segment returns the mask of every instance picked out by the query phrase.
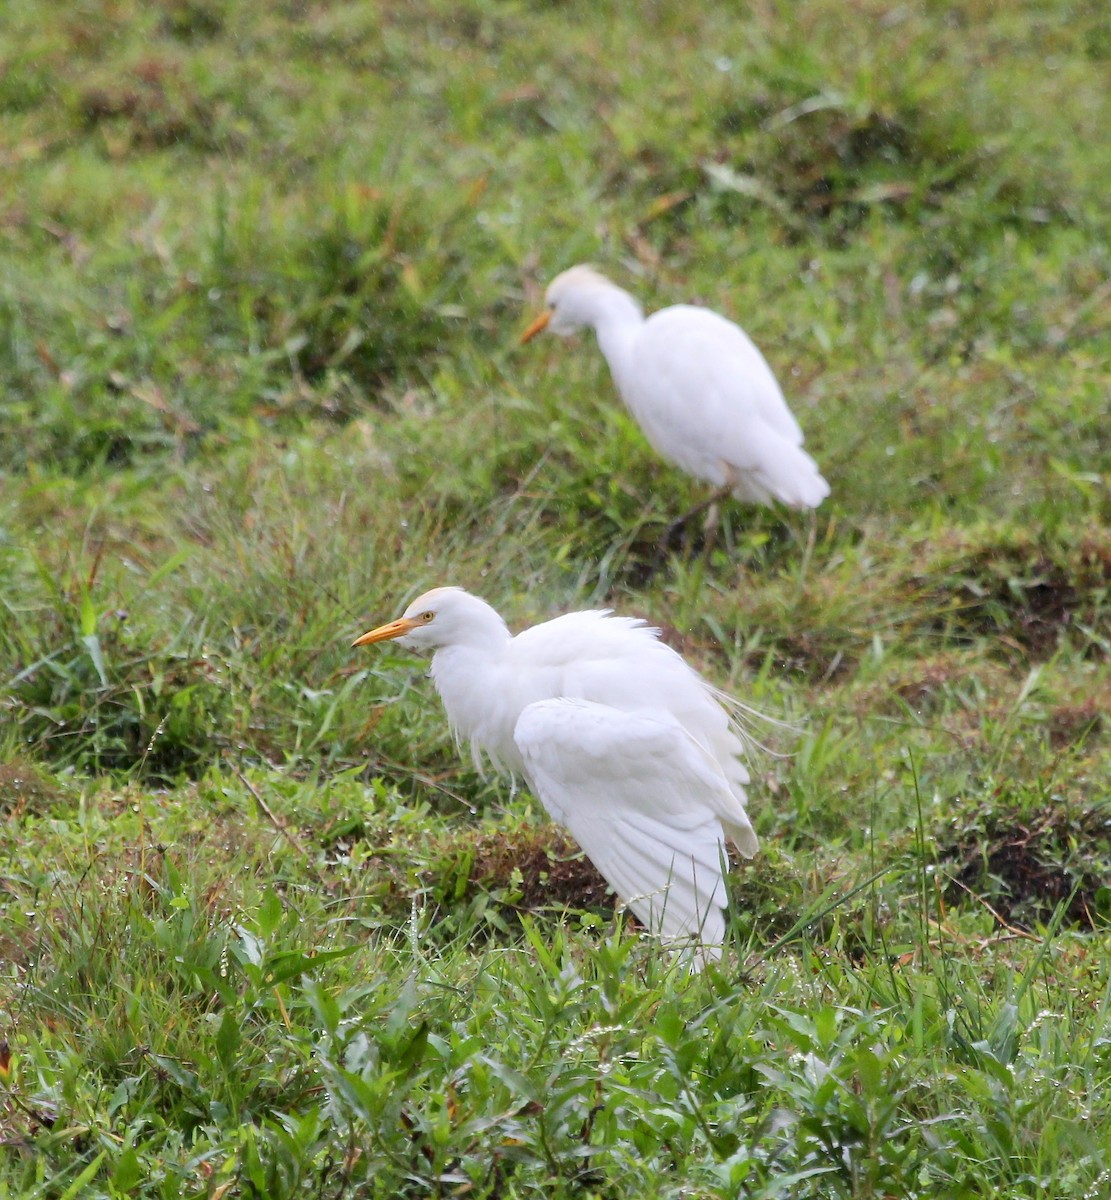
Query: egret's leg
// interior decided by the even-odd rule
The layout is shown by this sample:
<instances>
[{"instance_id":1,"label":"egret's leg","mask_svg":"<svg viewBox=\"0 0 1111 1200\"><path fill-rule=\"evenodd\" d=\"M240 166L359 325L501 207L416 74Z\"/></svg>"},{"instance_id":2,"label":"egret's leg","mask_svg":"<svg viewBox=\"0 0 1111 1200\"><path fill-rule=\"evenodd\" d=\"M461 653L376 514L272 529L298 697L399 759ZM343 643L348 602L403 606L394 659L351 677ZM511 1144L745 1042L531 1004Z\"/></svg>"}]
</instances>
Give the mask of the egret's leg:
<instances>
[{"instance_id":1,"label":"egret's leg","mask_svg":"<svg viewBox=\"0 0 1111 1200\"><path fill-rule=\"evenodd\" d=\"M725 499L731 495L731 485L717 490L672 522L668 526L659 540L657 552L662 559L669 551L676 547L690 521L695 517L706 511L711 510L707 520L706 535L708 546L712 549L713 541L716 536L720 515L717 506Z\"/></svg>"},{"instance_id":2,"label":"egret's leg","mask_svg":"<svg viewBox=\"0 0 1111 1200\"><path fill-rule=\"evenodd\" d=\"M716 543L721 517L721 505L716 497L707 510L703 530L703 542L702 553L705 560L709 561Z\"/></svg>"}]
</instances>

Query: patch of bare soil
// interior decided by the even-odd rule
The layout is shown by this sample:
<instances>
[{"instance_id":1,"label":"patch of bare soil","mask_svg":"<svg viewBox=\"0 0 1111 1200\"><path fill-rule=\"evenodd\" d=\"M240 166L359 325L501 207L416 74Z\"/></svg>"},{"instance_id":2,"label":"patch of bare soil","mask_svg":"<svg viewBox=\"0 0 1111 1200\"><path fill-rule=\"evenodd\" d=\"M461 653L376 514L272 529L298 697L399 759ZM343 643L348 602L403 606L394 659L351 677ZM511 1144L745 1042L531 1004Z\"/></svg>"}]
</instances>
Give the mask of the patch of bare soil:
<instances>
[{"instance_id":1,"label":"patch of bare soil","mask_svg":"<svg viewBox=\"0 0 1111 1200\"><path fill-rule=\"evenodd\" d=\"M1063 704L1053 709L1049 715L1048 725L1051 744L1055 749L1060 750L1084 741L1089 737L1103 733L1107 727L1107 710L1103 697L1089 697L1077 703Z\"/></svg>"},{"instance_id":2,"label":"patch of bare soil","mask_svg":"<svg viewBox=\"0 0 1111 1200\"><path fill-rule=\"evenodd\" d=\"M1101 808L1079 811L1053 806L1036 817L995 813L966 832L943 851L943 860L955 882L948 890L947 902L955 906L969 903L968 891L984 899L1009 923L1026 928L1049 920L1059 905L1066 904L1065 920L1074 926L1091 927L1096 923L1095 897L1097 890L1111 883L1111 811Z\"/></svg>"},{"instance_id":3,"label":"patch of bare soil","mask_svg":"<svg viewBox=\"0 0 1111 1200\"><path fill-rule=\"evenodd\" d=\"M613 908L613 894L598 871L573 843L554 828L541 828L530 834L519 835L510 842L496 835L485 835L476 846L471 879L484 887L517 893L516 907L532 910L558 905L582 908Z\"/></svg>"},{"instance_id":4,"label":"patch of bare soil","mask_svg":"<svg viewBox=\"0 0 1111 1200\"><path fill-rule=\"evenodd\" d=\"M1111 563L1111 542L1104 531L1087 533L1070 547L1048 546L1031 537L1012 535L1000 541L949 547L931 567L931 574L941 579L948 598L956 596L962 600L956 622L974 634L1005 639L1023 649L1034 661L1051 657L1065 633L1079 626L1098 626L1106 612ZM955 619L951 610L946 619Z\"/></svg>"}]
</instances>

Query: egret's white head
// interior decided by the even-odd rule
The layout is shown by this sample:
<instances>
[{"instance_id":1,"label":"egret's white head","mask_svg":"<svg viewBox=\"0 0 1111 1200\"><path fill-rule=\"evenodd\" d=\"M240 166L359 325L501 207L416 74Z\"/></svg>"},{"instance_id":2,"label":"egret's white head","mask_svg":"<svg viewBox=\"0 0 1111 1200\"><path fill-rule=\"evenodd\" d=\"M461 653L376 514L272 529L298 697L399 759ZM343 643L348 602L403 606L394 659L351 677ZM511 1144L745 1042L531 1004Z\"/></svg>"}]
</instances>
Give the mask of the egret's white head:
<instances>
[{"instance_id":1,"label":"egret's white head","mask_svg":"<svg viewBox=\"0 0 1111 1200\"><path fill-rule=\"evenodd\" d=\"M433 651L450 646L466 644L474 645L509 638L509 633L504 621L489 604L459 587L450 586L431 589L415 599L400 618L371 630L355 640L352 646L361 646L387 640L396 640L402 645L416 650Z\"/></svg>"},{"instance_id":2,"label":"egret's white head","mask_svg":"<svg viewBox=\"0 0 1111 1200\"><path fill-rule=\"evenodd\" d=\"M569 336L582 327L597 327L600 321L616 308L627 309L630 305L637 316L641 315L639 307L630 295L589 265L581 264L567 269L552 280L545 293L546 310L528 327L522 337L522 343L529 340L545 328L561 336Z\"/></svg>"}]
</instances>

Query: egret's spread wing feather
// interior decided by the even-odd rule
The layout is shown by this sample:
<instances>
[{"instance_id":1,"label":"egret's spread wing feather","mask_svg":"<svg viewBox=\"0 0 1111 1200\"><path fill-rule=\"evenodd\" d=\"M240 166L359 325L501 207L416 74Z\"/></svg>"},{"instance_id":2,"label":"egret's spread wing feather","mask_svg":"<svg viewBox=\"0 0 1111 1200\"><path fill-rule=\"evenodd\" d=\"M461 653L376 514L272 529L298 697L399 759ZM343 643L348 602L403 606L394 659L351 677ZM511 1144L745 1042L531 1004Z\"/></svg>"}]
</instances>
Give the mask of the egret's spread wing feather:
<instances>
[{"instance_id":1,"label":"egret's spread wing feather","mask_svg":"<svg viewBox=\"0 0 1111 1200\"><path fill-rule=\"evenodd\" d=\"M512 639L510 651L513 669L505 685L518 688L516 713L533 701L559 697L580 698L631 711L666 707L699 743L708 747L736 788L741 805L749 773L740 759L744 746L731 727L731 719L723 704L730 698L710 687L672 648L659 639L660 631L641 619L609 615L608 609L571 613L526 629Z\"/></svg>"},{"instance_id":2,"label":"egret's spread wing feather","mask_svg":"<svg viewBox=\"0 0 1111 1200\"><path fill-rule=\"evenodd\" d=\"M729 784L711 755L667 711L631 712L584 700L559 699L536 702L523 709L514 733L531 784L550 815L566 827L621 898L651 930L669 939L698 935L705 944L720 944L724 934L724 835L718 810L737 805Z\"/></svg>"}]
</instances>

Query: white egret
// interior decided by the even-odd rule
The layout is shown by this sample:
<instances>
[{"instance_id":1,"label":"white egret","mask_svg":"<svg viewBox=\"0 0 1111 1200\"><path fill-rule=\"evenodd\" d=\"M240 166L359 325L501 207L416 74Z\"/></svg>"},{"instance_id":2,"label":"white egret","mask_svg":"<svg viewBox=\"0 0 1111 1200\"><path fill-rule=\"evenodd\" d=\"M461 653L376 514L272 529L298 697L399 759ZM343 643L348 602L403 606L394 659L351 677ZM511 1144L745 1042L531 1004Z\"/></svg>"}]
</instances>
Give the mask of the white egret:
<instances>
[{"instance_id":1,"label":"white egret","mask_svg":"<svg viewBox=\"0 0 1111 1200\"><path fill-rule=\"evenodd\" d=\"M558 275L546 289L546 308L522 334L524 343L546 328L564 337L583 327L593 328L622 400L654 449L666 460L716 489L713 495L674 524L673 529L727 495L765 505L777 501L796 509L815 509L831 491L813 459L802 449L803 435L765 358L740 327L709 309L688 305L669 306L646 317L636 299L589 266L577 265Z\"/></svg>"},{"instance_id":2,"label":"white egret","mask_svg":"<svg viewBox=\"0 0 1111 1200\"><path fill-rule=\"evenodd\" d=\"M570 832L606 880L649 930L669 942L700 942L702 955L718 956L724 936L726 836L746 858L755 855L759 844L745 810L747 771L741 759L744 747L736 721L741 704L709 685L641 619L612 616L608 610L574 612L511 635L503 618L486 602L458 587L440 587L417 597L400 618L358 637L355 647L395 638L404 646L432 652L431 673L457 740L469 739L477 765L484 753L503 768L523 774L549 814Z\"/></svg>"}]
</instances>

